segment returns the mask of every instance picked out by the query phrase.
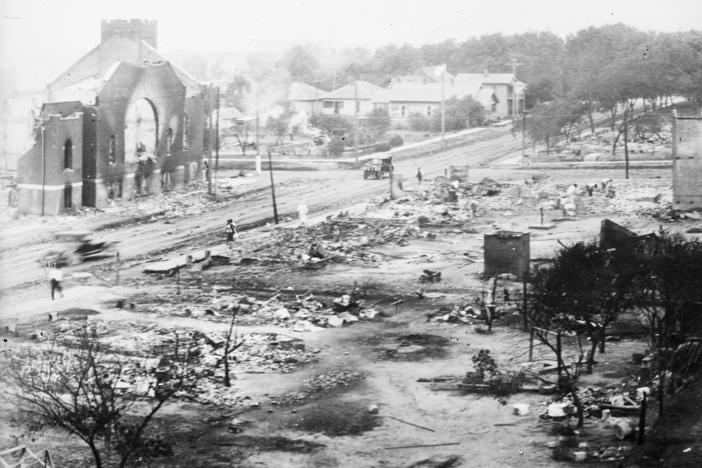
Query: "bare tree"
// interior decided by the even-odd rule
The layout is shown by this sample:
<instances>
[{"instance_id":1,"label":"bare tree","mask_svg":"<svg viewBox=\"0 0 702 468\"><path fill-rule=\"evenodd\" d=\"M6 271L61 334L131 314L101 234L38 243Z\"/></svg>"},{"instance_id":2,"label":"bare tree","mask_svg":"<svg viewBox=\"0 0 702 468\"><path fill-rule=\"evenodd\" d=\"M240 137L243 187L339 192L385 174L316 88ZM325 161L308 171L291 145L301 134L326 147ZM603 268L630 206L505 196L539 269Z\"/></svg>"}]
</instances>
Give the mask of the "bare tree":
<instances>
[{"instance_id":1,"label":"bare tree","mask_svg":"<svg viewBox=\"0 0 702 468\"><path fill-rule=\"evenodd\" d=\"M31 363L21 359L15 361L2 377L5 394L18 402L18 408L42 426L58 427L80 438L90 448L96 467L101 468L111 461L113 449L118 453L118 466L123 467L138 455L147 455L143 451L150 444L144 433L152 419L169 399L192 383L192 373L190 368L191 354L180 350L180 338L177 334L172 352L162 358L162 364L166 364L149 390L150 401L145 404L145 410L137 403L144 396L123 388L124 379L138 371L135 366L106 352L95 334L83 329L76 348L61 348L54 339L52 346L39 352L39 358L33 357Z\"/></svg>"},{"instance_id":2,"label":"bare tree","mask_svg":"<svg viewBox=\"0 0 702 468\"><path fill-rule=\"evenodd\" d=\"M224 384L227 388L231 386L229 363L229 355L232 353L244 344L244 340L238 341L238 335L235 331L235 326L237 314L237 310L233 310L231 317L227 334L225 338L223 355L222 359L224 367Z\"/></svg>"}]
</instances>

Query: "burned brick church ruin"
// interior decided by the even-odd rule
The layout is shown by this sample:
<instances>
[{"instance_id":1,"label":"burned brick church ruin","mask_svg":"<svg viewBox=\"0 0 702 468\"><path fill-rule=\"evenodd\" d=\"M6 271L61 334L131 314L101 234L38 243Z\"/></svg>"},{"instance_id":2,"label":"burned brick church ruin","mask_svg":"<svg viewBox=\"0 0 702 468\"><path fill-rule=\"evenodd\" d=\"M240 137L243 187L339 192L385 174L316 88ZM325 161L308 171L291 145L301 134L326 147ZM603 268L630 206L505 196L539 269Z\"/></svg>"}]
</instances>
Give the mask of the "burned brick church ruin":
<instances>
[{"instance_id":1,"label":"burned brick church ruin","mask_svg":"<svg viewBox=\"0 0 702 468\"><path fill-rule=\"evenodd\" d=\"M157 50L157 25L155 21L133 20L102 21L102 41L47 86L47 97L35 126L35 142L32 148L20 158L18 165L18 208L23 213L54 214L81 207L103 207L112 199L130 199L141 194L173 189L197 180L207 143L208 126L207 117L211 96L211 88L200 83L185 71L166 60Z\"/></svg>"}]
</instances>

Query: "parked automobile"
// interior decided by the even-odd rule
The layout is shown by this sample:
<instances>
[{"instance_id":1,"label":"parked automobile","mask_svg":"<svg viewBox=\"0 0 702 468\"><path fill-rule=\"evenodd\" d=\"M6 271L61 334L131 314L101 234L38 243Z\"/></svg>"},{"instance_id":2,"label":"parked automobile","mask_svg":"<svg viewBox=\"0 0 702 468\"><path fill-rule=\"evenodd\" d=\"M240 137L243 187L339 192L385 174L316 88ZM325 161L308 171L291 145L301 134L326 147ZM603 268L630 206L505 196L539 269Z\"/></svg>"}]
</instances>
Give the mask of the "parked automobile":
<instances>
[{"instance_id":1,"label":"parked automobile","mask_svg":"<svg viewBox=\"0 0 702 468\"><path fill-rule=\"evenodd\" d=\"M366 179L371 178L380 179L386 174L390 174L394 168L392 164L392 157L379 159L379 158L374 159L363 167L363 178Z\"/></svg>"}]
</instances>

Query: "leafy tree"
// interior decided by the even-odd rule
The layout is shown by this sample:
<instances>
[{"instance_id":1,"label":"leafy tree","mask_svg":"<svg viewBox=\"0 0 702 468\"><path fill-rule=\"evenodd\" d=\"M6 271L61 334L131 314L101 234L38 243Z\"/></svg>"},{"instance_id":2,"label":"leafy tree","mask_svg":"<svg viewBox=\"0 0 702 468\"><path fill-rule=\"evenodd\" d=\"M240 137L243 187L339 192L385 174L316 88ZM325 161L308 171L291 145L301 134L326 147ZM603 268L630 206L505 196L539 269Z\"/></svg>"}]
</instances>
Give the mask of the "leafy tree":
<instances>
[{"instance_id":1,"label":"leafy tree","mask_svg":"<svg viewBox=\"0 0 702 468\"><path fill-rule=\"evenodd\" d=\"M682 327L683 333L688 317L683 316L685 308L691 304L702 303L702 244L698 241L689 241L679 234L671 234L666 231L661 231L656 239L641 244L637 251L636 275L631 287L636 293L632 295L636 309L644 324L648 328L653 346L668 347L673 344L673 336L678 326Z\"/></svg>"},{"instance_id":2,"label":"leafy tree","mask_svg":"<svg viewBox=\"0 0 702 468\"><path fill-rule=\"evenodd\" d=\"M376 108L367 115L364 124L365 129L368 131L371 141L378 141L383 137L390 128L391 124L391 120L387 110L380 108Z\"/></svg>"},{"instance_id":3,"label":"leafy tree","mask_svg":"<svg viewBox=\"0 0 702 468\"><path fill-rule=\"evenodd\" d=\"M343 138L339 135L334 135L328 144L328 151L331 156L336 157L341 156L344 150L345 146L345 142Z\"/></svg>"},{"instance_id":4,"label":"leafy tree","mask_svg":"<svg viewBox=\"0 0 702 468\"><path fill-rule=\"evenodd\" d=\"M547 153L550 149L552 140L560 134L560 128L558 124L556 106L551 103L537 104L530 112L526 120L526 131L528 136L535 145L542 142L546 145Z\"/></svg>"},{"instance_id":5,"label":"leafy tree","mask_svg":"<svg viewBox=\"0 0 702 468\"><path fill-rule=\"evenodd\" d=\"M311 83L315 81L315 70L319 69L319 64L312 51L305 47L301 46L294 46L285 53L280 63L285 70L289 73L290 77L293 81L299 81Z\"/></svg>"},{"instance_id":6,"label":"leafy tree","mask_svg":"<svg viewBox=\"0 0 702 468\"><path fill-rule=\"evenodd\" d=\"M532 277L531 306L527 313L537 338L555 353L558 364L565 376L561 385L567 391L572 393L578 411L579 425L583 425L582 404L577 394L577 381L579 374L579 367L586 353L587 372L591 373L597 346L604 343L607 328L625 311L633 304L632 284L637 271L634 249L617 249L613 251L602 249L597 244L580 242L562 249L556 256L551 266L538 270ZM574 334L578 337L579 357L574 370L564 362L563 351L560 345L560 335ZM590 349L587 353L583 352L581 337L586 337L590 342Z\"/></svg>"},{"instance_id":7,"label":"leafy tree","mask_svg":"<svg viewBox=\"0 0 702 468\"><path fill-rule=\"evenodd\" d=\"M279 145L284 139L286 135L291 135L292 140L291 124L291 120L294 115L294 111L287 107L278 117L269 116L266 123L266 130L276 136L276 145Z\"/></svg>"},{"instance_id":8,"label":"leafy tree","mask_svg":"<svg viewBox=\"0 0 702 468\"><path fill-rule=\"evenodd\" d=\"M57 344L32 359L31 365L17 361L1 376L4 387L2 393L17 402L19 408L39 425L58 427L78 437L90 448L96 467L100 468L110 463L113 449L119 454L117 462L120 467L126 466L137 457L149 455L148 450L155 446L154 440L145 436L148 425L164 404L178 392L194 384L190 352L180 349L180 337L176 333L175 346L163 359L169 370L158 379L145 413L137 414L136 406L141 397L128 391L123 393L117 386L132 366L107 353L95 334L85 328L75 349L58 348Z\"/></svg>"},{"instance_id":9,"label":"leafy tree","mask_svg":"<svg viewBox=\"0 0 702 468\"><path fill-rule=\"evenodd\" d=\"M567 139L570 135L572 130L580 120L582 116L587 110L587 105L582 104L574 101L563 99L558 99L548 103L542 103L535 106L529 114L526 120L526 129L527 133L534 144L542 142L546 145L547 153L550 149L553 142L559 135L564 134Z\"/></svg>"},{"instance_id":10,"label":"leafy tree","mask_svg":"<svg viewBox=\"0 0 702 468\"><path fill-rule=\"evenodd\" d=\"M309 122L311 126L318 128L328 135L332 135L337 133L341 134L345 134L351 130L353 126L353 122L337 114L324 114L319 113L310 115Z\"/></svg>"},{"instance_id":11,"label":"leafy tree","mask_svg":"<svg viewBox=\"0 0 702 468\"><path fill-rule=\"evenodd\" d=\"M445 127L446 131L452 131L461 130L470 127L481 125L485 119L483 106L478 102L468 95L460 99L453 97L446 101L445 106ZM433 131L441 131L441 112L437 112L433 115L432 122L432 127Z\"/></svg>"}]
</instances>

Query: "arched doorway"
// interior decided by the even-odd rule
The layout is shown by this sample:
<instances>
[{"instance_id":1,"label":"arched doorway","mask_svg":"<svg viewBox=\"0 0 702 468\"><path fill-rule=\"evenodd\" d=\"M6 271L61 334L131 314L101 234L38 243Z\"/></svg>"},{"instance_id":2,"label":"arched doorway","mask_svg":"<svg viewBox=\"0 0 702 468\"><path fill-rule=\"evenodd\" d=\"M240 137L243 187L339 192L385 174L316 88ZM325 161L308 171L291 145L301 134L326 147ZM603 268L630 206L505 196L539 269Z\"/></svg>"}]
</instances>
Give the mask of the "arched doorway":
<instances>
[{"instance_id":1,"label":"arched doorway","mask_svg":"<svg viewBox=\"0 0 702 468\"><path fill-rule=\"evenodd\" d=\"M136 193L140 193L148 188L148 183L157 154L158 140L158 117L155 107L147 98L140 98L129 105L125 118L125 163L138 163L134 181Z\"/></svg>"}]
</instances>

